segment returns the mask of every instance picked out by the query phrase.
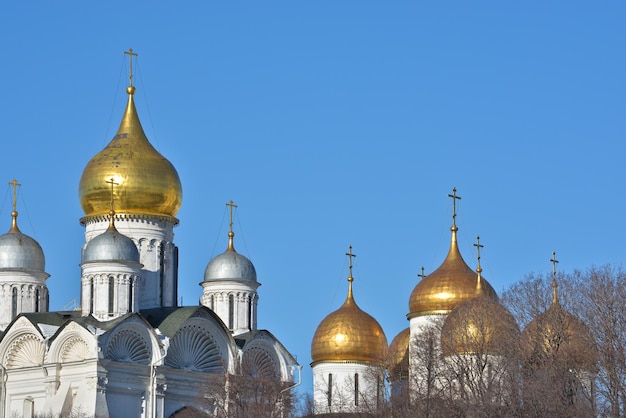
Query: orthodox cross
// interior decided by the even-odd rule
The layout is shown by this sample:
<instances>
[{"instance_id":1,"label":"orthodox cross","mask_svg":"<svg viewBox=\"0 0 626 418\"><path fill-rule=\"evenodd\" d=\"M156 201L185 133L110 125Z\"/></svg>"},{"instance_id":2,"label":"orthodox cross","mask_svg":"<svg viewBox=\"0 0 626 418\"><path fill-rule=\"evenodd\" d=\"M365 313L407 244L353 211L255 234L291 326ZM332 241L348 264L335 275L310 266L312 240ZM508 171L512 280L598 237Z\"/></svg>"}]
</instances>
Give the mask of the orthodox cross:
<instances>
[{"instance_id":1,"label":"orthodox cross","mask_svg":"<svg viewBox=\"0 0 626 418\"><path fill-rule=\"evenodd\" d=\"M456 195L457 188L453 187L453 194L448 194L449 197L453 199L453 226L456 226L456 200L460 200L462 198L461 197Z\"/></svg>"},{"instance_id":2,"label":"orthodox cross","mask_svg":"<svg viewBox=\"0 0 626 418\"><path fill-rule=\"evenodd\" d=\"M130 86L132 86L132 82L133 76L132 68L133 56L137 58L138 54L133 52L133 48L129 48L129 50L124 52L125 55L129 55L130 67Z\"/></svg>"},{"instance_id":3,"label":"orthodox cross","mask_svg":"<svg viewBox=\"0 0 626 418\"><path fill-rule=\"evenodd\" d=\"M551 261L553 265L553 279L552 283L553 293L553 304L558 303L557 295L557 291L556 270L556 266L559 261L556 258L556 254L553 250L552 254L552 258L550 259L550 263Z\"/></svg>"},{"instance_id":4,"label":"orthodox cross","mask_svg":"<svg viewBox=\"0 0 626 418\"><path fill-rule=\"evenodd\" d=\"M480 263L481 257L480 252L482 247L483 248L485 246L480 244L480 238L478 235L476 238L476 243L473 244L473 246L477 247L477 253L478 267L480 270Z\"/></svg>"},{"instance_id":5,"label":"orthodox cross","mask_svg":"<svg viewBox=\"0 0 626 418\"><path fill-rule=\"evenodd\" d=\"M230 232L234 231L233 230L233 208L237 208L238 206L234 204L233 200L230 200L230 202L225 204L227 205L225 206L229 206L230 210L230 223L229 221Z\"/></svg>"},{"instance_id":6,"label":"orthodox cross","mask_svg":"<svg viewBox=\"0 0 626 418\"><path fill-rule=\"evenodd\" d=\"M114 210L114 186L119 185L119 183L117 182L115 182L114 178L110 178L110 180L107 180L106 183L111 185L111 190L110 209L112 213Z\"/></svg>"},{"instance_id":7,"label":"orthodox cross","mask_svg":"<svg viewBox=\"0 0 626 418\"><path fill-rule=\"evenodd\" d=\"M348 256L349 256L349 276L348 280L351 281L353 281L352 271L353 267L353 258L357 257L356 256L356 255L352 253L352 247L350 244L349 248L349 252L344 254Z\"/></svg>"},{"instance_id":8,"label":"orthodox cross","mask_svg":"<svg viewBox=\"0 0 626 418\"><path fill-rule=\"evenodd\" d=\"M14 180L8 183L11 186L13 186L13 211L16 211L16 203L17 187L19 187L22 185L16 182L18 181L15 178Z\"/></svg>"}]
</instances>

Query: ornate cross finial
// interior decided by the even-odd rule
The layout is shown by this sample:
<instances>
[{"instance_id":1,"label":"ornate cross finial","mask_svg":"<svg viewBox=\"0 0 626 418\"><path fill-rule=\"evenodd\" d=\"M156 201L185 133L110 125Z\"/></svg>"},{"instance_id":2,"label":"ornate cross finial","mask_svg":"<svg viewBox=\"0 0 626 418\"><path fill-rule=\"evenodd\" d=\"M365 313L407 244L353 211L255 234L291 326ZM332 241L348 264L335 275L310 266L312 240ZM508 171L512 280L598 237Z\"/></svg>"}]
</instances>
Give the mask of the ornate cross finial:
<instances>
[{"instance_id":1,"label":"ornate cross finial","mask_svg":"<svg viewBox=\"0 0 626 418\"><path fill-rule=\"evenodd\" d=\"M556 266L559 261L556 258L556 254L553 250L552 255L552 259L551 257L550 261L553 265L553 278L552 282L553 294L553 298L552 303L554 304L558 303L557 293L557 289L556 272Z\"/></svg>"},{"instance_id":2,"label":"ornate cross finial","mask_svg":"<svg viewBox=\"0 0 626 418\"><path fill-rule=\"evenodd\" d=\"M453 226L456 226L456 200L460 200L462 198L461 197L456 195L457 188L453 187L453 192L454 193L447 195L453 199Z\"/></svg>"},{"instance_id":3,"label":"ornate cross finial","mask_svg":"<svg viewBox=\"0 0 626 418\"><path fill-rule=\"evenodd\" d=\"M229 203L226 203L226 206L229 206L230 210L230 219L229 224L230 232L233 232L233 208L237 208L238 206L235 204L234 203L231 199Z\"/></svg>"},{"instance_id":4,"label":"ornate cross finial","mask_svg":"<svg viewBox=\"0 0 626 418\"><path fill-rule=\"evenodd\" d=\"M352 247L350 244L349 248L349 252L344 254L348 256L349 256L349 277L348 279L351 283L353 280L352 270L353 268L353 258L357 257L356 256L356 255L352 253Z\"/></svg>"},{"instance_id":5,"label":"ornate cross finial","mask_svg":"<svg viewBox=\"0 0 626 418\"><path fill-rule=\"evenodd\" d=\"M422 279L426 278L425 277L425 270L423 265L421 268L421 273L420 273L416 275Z\"/></svg>"},{"instance_id":6,"label":"ornate cross finial","mask_svg":"<svg viewBox=\"0 0 626 418\"><path fill-rule=\"evenodd\" d=\"M129 55L130 67L130 86L134 85L133 84L132 82L133 78L133 74L132 67L133 57L137 57L139 55L136 53L134 53L132 48L129 48L129 50L124 52L125 55Z\"/></svg>"},{"instance_id":7,"label":"ornate cross finial","mask_svg":"<svg viewBox=\"0 0 626 418\"><path fill-rule=\"evenodd\" d=\"M16 210L17 191L17 187L19 187L22 185L16 182L18 181L16 179L12 179L14 180L8 183L8 184L13 187L13 200L12 204L14 213Z\"/></svg>"},{"instance_id":8,"label":"ornate cross finial","mask_svg":"<svg viewBox=\"0 0 626 418\"><path fill-rule=\"evenodd\" d=\"M480 238L477 234L476 241L477 242L473 244L477 249L477 257L478 265L477 269L481 269L481 271L482 271L480 263L481 257L480 253L481 249L485 246L480 244Z\"/></svg>"}]
</instances>

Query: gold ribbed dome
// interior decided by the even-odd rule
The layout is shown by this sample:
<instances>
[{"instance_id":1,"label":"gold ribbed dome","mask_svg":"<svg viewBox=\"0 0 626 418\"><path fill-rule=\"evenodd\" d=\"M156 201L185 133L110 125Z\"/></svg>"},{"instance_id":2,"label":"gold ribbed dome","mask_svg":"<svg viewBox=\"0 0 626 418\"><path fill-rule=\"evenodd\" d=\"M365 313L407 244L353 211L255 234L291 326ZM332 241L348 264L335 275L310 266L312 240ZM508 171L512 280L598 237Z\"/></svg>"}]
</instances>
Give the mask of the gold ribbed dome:
<instances>
[{"instance_id":1,"label":"gold ribbed dome","mask_svg":"<svg viewBox=\"0 0 626 418\"><path fill-rule=\"evenodd\" d=\"M419 316L433 314L447 314L462 302L474 296L476 292L476 274L464 261L458 248L457 239L457 226L451 227L452 237L450 249L444 262L432 273L421 280L413 290L409 300L409 307L410 313L406 316L410 319ZM496 292L487 281L483 279L483 292L493 298L497 298Z\"/></svg>"},{"instance_id":2,"label":"gold ribbed dome","mask_svg":"<svg viewBox=\"0 0 626 418\"><path fill-rule=\"evenodd\" d=\"M377 364L384 364L387 356L387 341L384 333L378 322L371 316L359 308L354 300L352 292L352 277L350 275L348 295L343 305L336 311L330 314L321 322L316 331L311 346L312 365L318 362L363 362Z\"/></svg>"},{"instance_id":3,"label":"gold ribbed dome","mask_svg":"<svg viewBox=\"0 0 626 418\"><path fill-rule=\"evenodd\" d=\"M410 332L410 328L407 327L398 334L392 341L389 347L388 364L388 369L390 378L395 379L404 378L408 377L409 367L409 352Z\"/></svg>"},{"instance_id":4,"label":"gold ribbed dome","mask_svg":"<svg viewBox=\"0 0 626 418\"><path fill-rule=\"evenodd\" d=\"M135 88L130 85L127 89L128 95L128 103L119 128L112 141L87 164L80 181L79 194L81 205L86 216L106 215L110 209L111 199L111 189L107 181L112 179L118 184L114 189L114 198L117 214L144 214L174 217L179 209L182 201L182 189L178 175L173 165L150 144L143 130L137 114L133 99Z\"/></svg>"},{"instance_id":5,"label":"gold ribbed dome","mask_svg":"<svg viewBox=\"0 0 626 418\"><path fill-rule=\"evenodd\" d=\"M596 364L598 360L598 352L595 341L590 330L584 322L568 312L560 305L556 293L556 281L553 281L553 300L549 309L534 319L527 325L522 334L521 343L522 354L526 364L540 367L546 360L557 361L569 369L592 371L596 369Z\"/></svg>"},{"instance_id":6,"label":"gold ribbed dome","mask_svg":"<svg viewBox=\"0 0 626 418\"><path fill-rule=\"evenodd\" d=\"M446 356L454 354L469 354L476 353L514 356L518 352L520 331L518 326L513 316L497 299L482 294L464 301L451 311L442 326L441 341L442 352Z\"/></svg>"}]
</instances>

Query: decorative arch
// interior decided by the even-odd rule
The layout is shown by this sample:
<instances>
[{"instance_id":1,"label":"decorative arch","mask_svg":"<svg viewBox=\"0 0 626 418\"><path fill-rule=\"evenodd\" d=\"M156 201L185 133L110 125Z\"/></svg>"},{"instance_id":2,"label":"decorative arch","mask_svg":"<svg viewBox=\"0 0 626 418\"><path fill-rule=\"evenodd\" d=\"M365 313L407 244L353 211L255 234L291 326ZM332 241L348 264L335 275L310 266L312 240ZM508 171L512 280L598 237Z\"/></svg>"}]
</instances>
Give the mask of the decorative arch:
<instances>
[{"instance_id":1,"label":"decorative arch","mask_svg":"<svg viewBox=\"0 0 626 418\"><path fill-rule=\"evenodd\" d=\"M242 358L242 374L256 378L268 380L276 380L280 379L280 368L278 362L272 353L259 346L255 346L244 351Z\"/></svg>"},{"instance_id":2,"label":"decorative arch","mask_svg":"<svg viewBox=\"0 0 626 418\"><path fill-rule=\"evenodd\" d=\"M111 359L116 361L132 363L149 365L152 354L151 345L139 333L134 330L125 328L118 331L112 336L107 345L105 353L105 358Z\"/></svg>"},{"instance_id":3,"label":"decorative arch","mask_svg":"<svg viewBox=\"0 0 626 418\"><path fill-rule=\"evenodd\" d=\"M189 324L182 327L174 336L171 341L167 356L165 360L166 365L173 368L211 373L223 373L226 368L223 354L220 349L219 345L211 334L204 328L196 324Z\"/></svg>"},{"instance_id":4,"label":"decorative arch","mask_svg":"<svg viewBox=\"0 0 626 418\"><path fill-rule=\"evenodd\" d=\"M44 357L46 352L44 342L39 335L32 333L24 333L13 340L9 346L4 361L7 369L39 366L43 364Z\"/></svg>"}]
</instances>

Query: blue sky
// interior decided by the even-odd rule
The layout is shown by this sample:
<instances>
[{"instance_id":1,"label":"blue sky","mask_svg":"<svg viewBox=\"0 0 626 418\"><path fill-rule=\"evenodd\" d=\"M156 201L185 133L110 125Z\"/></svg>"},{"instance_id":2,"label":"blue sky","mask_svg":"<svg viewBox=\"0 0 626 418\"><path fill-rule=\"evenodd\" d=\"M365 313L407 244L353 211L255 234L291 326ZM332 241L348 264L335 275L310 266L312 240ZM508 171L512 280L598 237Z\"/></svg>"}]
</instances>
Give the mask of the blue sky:
<instances>
[{"instance_id":1,"label":"blue sky","mask_svg":"<svg viewBox=\"0 0 626 418\"><path fill-rule=\"evenodd\" d=\"M180 293L185 305L196 304L207 261L227 248L227 201L240 205L235 215L235 247L255 263L260 283L259 327L271 330L304 365L304 391L311 391L310 342L319 321L342 304L347 290L347 248L351 244L356 255L354 292L357 303L381 323L389 341L407 325L408 298L423 264L427 274L440 265L449 246L452 205L447 195L455 186L460 196L457 219L461 251L469 265L475 268L475 236L481 235L483 274L499 292L528 273L549 271L551 251L555 250L562 271L624 261L624 134L626 130L626 3L619 1L502 2L498 1L185 2L9 2L0 6L0 118L3 155L0 178L6 180L0 208L0 225L10 226L11 196L7 183L16 177L21 184L18 201L20 228L40 242L46 255L52 309L58 309L79 295L81 245L84 241L77 187L82 172L89 159L112 139L123 113L128 64L122 52L130 47L140 54L135 65L136 105L148 138L178 169L184 193L175 240L180 249Z\"/></svg>"}]
</instances>

